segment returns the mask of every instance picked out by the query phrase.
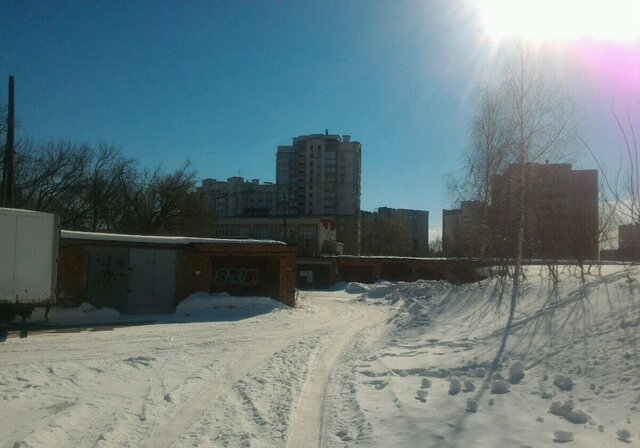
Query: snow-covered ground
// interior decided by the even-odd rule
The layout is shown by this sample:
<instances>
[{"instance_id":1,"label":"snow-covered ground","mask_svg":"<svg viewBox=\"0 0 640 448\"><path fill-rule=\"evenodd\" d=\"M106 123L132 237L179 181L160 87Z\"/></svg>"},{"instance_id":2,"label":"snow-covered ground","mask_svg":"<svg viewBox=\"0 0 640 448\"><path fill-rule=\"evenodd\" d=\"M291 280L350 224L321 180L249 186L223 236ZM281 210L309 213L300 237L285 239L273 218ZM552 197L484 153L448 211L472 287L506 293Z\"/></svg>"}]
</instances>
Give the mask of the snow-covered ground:
<instances>
[{"instance_id":1,"label":"snow-covered ground","mask_svg":"<svg viewBox=\"0 0 640 448\"><path fill-rule=\"evenodd\" d=\"M87 306L74 310L55 310L50 319L57 324L84 321L84 327L42 326L22 339L12 332L0 346L0 447L81 446L111 447L130 446L167 447L199 446L306 447L316 446L441 447L550 447L560 443L580 447L640 446L640 269L612 265L590 273L582 281L577 272L562 271L558 284L549 281L544 268L530 268L503 364L490 380L489 372L507 317L509 286L504 286L505 303L498 307L495 279L458 287L442 282L347 284L332 291L301 292L301 308L292 310L268 299L194 295L174 315L145 317L146 325L133 325L131 318ZM115 325L88 326L91 320Z\"/></svg>"},{"instance_id":2,"label":"snow-covered ground","mask_svg":"<svg viewBox=\"0 0 640 448\"><path fill-rule=\"evenodd\" d=\"M547 279L546 268L530 267L514 330L509 339L504 363L490 381L488 375L507 317L510 288L504 289L505 304L497 308L496 281L487 280L477 284L454 287L445 283L429 282L367 286L350 285L347 289L364 292L359 301L373 305L400 304L400 309L379 339L363 341L369 356L354 360L352 366L355 372L351 380L353 417L336 425L336 430L369 446L496 447L546 447L572 437L572 445L582 447L610 447L640 444L640 270L617 266L606 267L581 281L578 272L563 272L556 286ZM511 368L518 363L523 367L524 378L509 383Z\"/></svg>"}]
</instances>

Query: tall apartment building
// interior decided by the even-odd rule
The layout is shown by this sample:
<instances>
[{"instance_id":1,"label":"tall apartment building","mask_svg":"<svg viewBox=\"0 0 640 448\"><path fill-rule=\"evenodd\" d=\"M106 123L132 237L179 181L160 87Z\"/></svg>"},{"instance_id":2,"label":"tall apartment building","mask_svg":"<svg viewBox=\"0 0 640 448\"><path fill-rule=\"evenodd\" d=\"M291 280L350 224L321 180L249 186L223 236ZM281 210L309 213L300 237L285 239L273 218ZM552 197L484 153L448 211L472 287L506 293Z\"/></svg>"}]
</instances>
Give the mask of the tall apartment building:
<instances>
[{"instance_id":1,"label":"tall apartment building","mask_svg":"<svg viewBox=\"0 0 640 448\"><path fill-rule=\"evenodd\" d=\"M397 209L381 207L375 212L362 211L362 234L361 251L363 255L397 256L414 257L425 257L429 256L428 237L428 225L429 211L406 209Z\"/></svg>"},{"instance_id":2,"label":"tall apartment building","mask_svg":"<svg viewBox=\"0 0 640 448\"><path fill-rule=\"evenodd\" d=\"M279 199L277 213L295 217L304 216L332 218L336 224L338 241L343 242L345 254L359 254L360 248L361 144L351 140L349 135L329 134L327 130L324 134L316 134L294 137L291 145L277 147L276 181Z\"/></svg>"},{"instance_id":3,"label":"tall apartment building","mask_svg":"<svg viewBox=\"0 0 640 448\"><path fill-rule=\"evenodd\" d=\"M527 258L564 259L598 259L598 170L572 170L571 164L545 164L529 163L524 165L513 164L508 167L503 174L494 176L491 185L491 201L489 209L490 253L493 257L513 256L515 246L518 217L518 188L520 176L525 175L525 215L523 255Z\"/></svg>"},{"instance_id":4,"label":"tall apartment building","mask_svg":"<svg viewBox=\"0 0 640 448\"><path fill-rule=\"evenodd\" d=\"M205 179L197 190L203 197L208 211L211 218L216 219L238 217L261 217L276 216L278 196L276 185L270 182L260 183L257 178L248 181L241 177L232 177L224 181L213 179Z\"/></svg>"}]
</instances>

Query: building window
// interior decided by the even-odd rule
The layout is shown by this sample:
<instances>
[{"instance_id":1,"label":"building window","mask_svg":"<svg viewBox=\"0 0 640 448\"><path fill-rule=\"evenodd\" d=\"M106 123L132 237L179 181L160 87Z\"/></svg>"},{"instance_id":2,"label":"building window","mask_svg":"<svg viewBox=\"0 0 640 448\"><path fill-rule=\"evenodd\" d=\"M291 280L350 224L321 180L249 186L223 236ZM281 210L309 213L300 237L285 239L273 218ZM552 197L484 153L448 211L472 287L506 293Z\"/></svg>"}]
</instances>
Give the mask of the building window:
<instances>
[{"instance_id":1,"label":"building window","mask_svg":"<svg viewBox=\"0 0 640 448\"><path fill-rule=\"evenodd\" d=\"M261 227L263 228L259 228L257 233L259 238L265 239L266 238L270 238L272 237L272 233L271 228L267 227Z\"/></svg>"},{"instance_id":2,"label":"building window","mask_svg":"<svg viewBox=\"0 0 640 448\"><path fill-rule=\"evenodd\" d=\"M281 227L279 228L278 228L276 232L277 238L278 239L282 240L283 238L283 228ZM292 234L293 236L293 231L291 227L287 227L287 240L291 240Z\"/></svg>"},{"instance_id":3,"label":"building window","mask_svg":"<svg viewBox=\"0 0 640 448\"><path fill-rule=\"evenodd\" d=\"M214 228L212 233L214 237L222 237L227 235L227 229L225 228Z\"/></svg>"},{"instance_id":4,"label":"building window","mask_svg":"<svg viewBox=\"0 0 640 448\"><path fill-rule=\"evenodd\" d=\"M316 229L314 228L303 228L299 229L299 240L302 240L304 247L307 248L312 247L313 240L315 240L316 236Z\"/></svg>"}]
</instances>

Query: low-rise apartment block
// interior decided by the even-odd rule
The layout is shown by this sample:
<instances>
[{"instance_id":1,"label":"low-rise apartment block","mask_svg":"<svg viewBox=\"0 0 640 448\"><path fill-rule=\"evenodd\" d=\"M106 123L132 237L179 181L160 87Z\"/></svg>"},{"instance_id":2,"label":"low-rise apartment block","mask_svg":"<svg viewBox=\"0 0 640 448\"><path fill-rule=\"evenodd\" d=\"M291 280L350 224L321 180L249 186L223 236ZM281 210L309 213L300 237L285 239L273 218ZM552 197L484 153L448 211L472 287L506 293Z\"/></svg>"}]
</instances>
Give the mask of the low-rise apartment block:
<instances>
[{"instance_id":1,"label":"low-rise apartment block","mask_svg":"<svg viewBox=\"0 0 640 448\"><path fill-rule=\"evenodd\" d=\"M479 201L462 201L459 209L443 210L442 233L442 243L443 255L447 257L481 257L484 253L486 242L486 232L483 225L483 207Z\"/></svg>"},{"instance_id":2,"label":"low-rise apartment block","mask_svg":"<svg viewBox=\"0 0 640 448\"><path fill-rule=\"evenodd\" d=\"M548 164L528 163L523 165L511 164L503 173L492 178L490 189L490 202L487 206L476 201L462 202L460 209L443 211L443 250L446 257L476 257L509 258L515 255L518 224L520 220L519 187L523 175L525 182L523 257L531 259L542 258L549 260L574 259L583 260L598 259L598 170L573 170L571 164Z\"/></svg>"},{"instance_id":3,"label":"low-rise apartment block","mask_svg":"<svg viewBox=\"0 0 640 448\"><path fill-rule=\"evenodd\" d=\"M246 180L242 177L231 177L224 181L213 179L204 179L197 191L202 195L208 212L211 218L215 219L220 218L262 216L276 216L278 199L277 186L270 182L260 183L258 179Z\"/></svg>"},{"instance_id":4,"label":"low-rise apartment block","mask_svg":"<svg viewBox=\"0 0 640 448\"><path fill-rule=\"evenodd\" d=\"M298 255L305 257L315 257L323 255L341 255L343 251L343 244L336 241L336 227L332 220L323 218L303 217L282 219L278 218L260 217L262 218L225 218L217 219L211 226L211 236L219 238L242 238L276 240L298 245Z\"/></svg>"},{"instance_id":5,"label":"low-rise apartment block","mask_svg":"<svg viewBox=\"0 0 640 448\"><path fill-rule=\"evenodd\" d=\"M525 197L523 257L528 258L541 258L553 260L566 259L576 259L580 260L597 259L599 231L598 218L598 170L573 170L571 164L547 164L529 163L524 165L512 164L502 174L493 177L491 187L491 201L489 209L490 247L492 257L508 256L513 254L517 236L519 184L523 173L525 180Z\"/></svg>"},{"instance_id":6,"label":"low-rise apartment block","mask_svg":"<svg viewBox=\"0 0 640 448\"><path fill-rule=\"evenodd\" d=\"M429 215L428 211L405 209L397 209L381 207L375 212L362 211L362 255L376 255L418 257L427 257L429 253L428 240L428 225Z\"/></svg>"}]
</instances>

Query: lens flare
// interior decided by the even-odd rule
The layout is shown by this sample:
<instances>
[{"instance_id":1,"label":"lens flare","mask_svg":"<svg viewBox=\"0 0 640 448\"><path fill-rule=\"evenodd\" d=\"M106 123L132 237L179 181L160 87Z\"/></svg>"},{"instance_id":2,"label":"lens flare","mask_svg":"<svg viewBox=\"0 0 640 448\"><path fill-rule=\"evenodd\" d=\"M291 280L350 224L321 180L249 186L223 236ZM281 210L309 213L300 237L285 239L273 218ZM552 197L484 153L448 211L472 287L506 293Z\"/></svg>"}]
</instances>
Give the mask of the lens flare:
<instances>
[{"instance_id":1,"label":"lens flare","mask_svg":"<svg viewBox=\"0 0 640 448\"><path fill-rule=\"evenodd\" d=\"M628 42L640 39L640 0L610 0L606 1L590 0L476 0L476 4L485 33L494 40L501 40L511 38L522 38L535 41L560 40L574 40L588 38L606 41Z\"/></svg>"}]
</instances>

